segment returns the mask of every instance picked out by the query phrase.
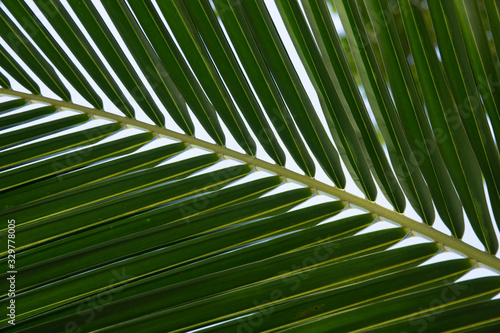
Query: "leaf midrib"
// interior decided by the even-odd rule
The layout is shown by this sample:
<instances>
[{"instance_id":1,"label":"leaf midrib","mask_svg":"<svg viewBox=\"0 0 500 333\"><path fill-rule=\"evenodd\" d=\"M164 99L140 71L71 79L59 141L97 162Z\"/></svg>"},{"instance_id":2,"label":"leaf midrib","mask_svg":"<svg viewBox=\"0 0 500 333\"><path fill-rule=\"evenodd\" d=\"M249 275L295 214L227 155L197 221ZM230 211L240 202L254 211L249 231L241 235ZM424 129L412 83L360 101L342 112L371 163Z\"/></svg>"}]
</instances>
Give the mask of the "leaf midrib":
<instances>
[{"instance_id":1,"label":"leaf midrib","mask_svg":"<svg viewBox=\"0 0 500 333\"><path fill-rule=\"evenodd\" d=\"M386 208L366 199L359 197L339 188L324 183L313 178L265 161L216 144L207 142L191 136L137 120L110 113L103 110L95 109L64 101L57 100L38 95L29 94L9 89L0 88L0 95L9 95L32 101L37 101L50 104L57 107L66 108L85 113L94 116L112 120L130 127L134 127L149 131L155 134L184 142L189 145L212 151L220 156L240 161L302 184L320 193L343 201L350 205L376 215L380 218L394 222L405 228L410 230L419 235L432 240L466 256L471 259L500 273L500 259L491 254L482 251L454 237L445 234L433 228L404 215Z\"/></svg>"}]
</instances>

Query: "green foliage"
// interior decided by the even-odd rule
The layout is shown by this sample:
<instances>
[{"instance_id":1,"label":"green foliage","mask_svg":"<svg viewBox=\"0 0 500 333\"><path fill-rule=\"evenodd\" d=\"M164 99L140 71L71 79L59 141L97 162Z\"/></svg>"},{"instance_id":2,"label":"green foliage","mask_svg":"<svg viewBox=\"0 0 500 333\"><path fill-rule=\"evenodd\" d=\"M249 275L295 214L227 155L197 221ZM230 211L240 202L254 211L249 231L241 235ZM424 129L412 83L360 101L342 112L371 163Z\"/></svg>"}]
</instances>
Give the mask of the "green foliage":
<instances>
[{"instance_id":1,"label":"green foliage","mask_svg":"<svg viewBox=\"0 0 500 333\"><path fill-rule=\"evenodd\" d=\"M0 8L0 203L3 225L0 229L1 279L10 281L2 296L8 312L0 321L0 328L8 332L185 332L192 330L223 332L295 331L300 332L456 332L460 331L493 332L500 328L500 306L492 298L500 292L498 241L495 231L500 225L500 104L498 64L500 1L338 0L167 0L156 1L24 0L4 2ZM468 224L485 248L483 252L461 241ZM456 282L477 267L491 267L493 276ZM427 263L449 249L462 253L462 258ZM437 217L445 224L451 237L431 227ZM346 35L338 35L331 15L339 17ZM410 246L400 242L420 236L429 239ZM389 204L385 208L375 202L380 191ZM407 205L415 211L421 221L410 219ZM366 229L383 225L384 220L396 224L392 227ZM351 194L353 182L364 197ZM276 29L282 19L285 30ZM289 35L293 45L283 43Z\"/></svg>"}]
</instances>

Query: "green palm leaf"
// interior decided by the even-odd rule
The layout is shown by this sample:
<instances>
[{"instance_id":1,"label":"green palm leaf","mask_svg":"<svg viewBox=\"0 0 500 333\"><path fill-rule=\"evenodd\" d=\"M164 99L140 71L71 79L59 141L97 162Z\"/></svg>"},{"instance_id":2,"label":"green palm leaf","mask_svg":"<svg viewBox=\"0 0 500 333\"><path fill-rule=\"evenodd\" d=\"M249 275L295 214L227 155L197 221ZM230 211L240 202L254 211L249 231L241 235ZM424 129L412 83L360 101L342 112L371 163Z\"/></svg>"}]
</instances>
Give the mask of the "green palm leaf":
<instances>
[{"instance_id":1,"label":"green palm leaf","mask_svg":"<svg viewBox=\"0 0 500 333\"><path fill-rule=\"evenodd\" d=\"M410 332L495 332L500 325L497 295L500 291L498 248L500 160L498 140L498 2L476 1L421 1L355 0L325 0L243 0L89 1L25 0L5 2L0 9L0 214L4 223L0 228L0 278L10 282L0 293L8 313L0 320L0 329L13 332L251 332ZM343 31L334 22L338 17L342 23Z\"/></svg>"}]
</instances>

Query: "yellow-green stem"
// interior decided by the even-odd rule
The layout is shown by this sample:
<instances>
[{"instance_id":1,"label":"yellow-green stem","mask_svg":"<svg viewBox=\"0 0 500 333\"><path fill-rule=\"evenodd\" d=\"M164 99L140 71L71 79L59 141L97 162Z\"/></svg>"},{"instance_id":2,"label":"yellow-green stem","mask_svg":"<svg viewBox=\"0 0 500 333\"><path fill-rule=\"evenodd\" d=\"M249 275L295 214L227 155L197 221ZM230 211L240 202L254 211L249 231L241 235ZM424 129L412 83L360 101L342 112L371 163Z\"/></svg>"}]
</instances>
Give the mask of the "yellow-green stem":
<instances>
[{"instance_id":1,"label":"yellow-green stem","mask_svg":"<svg viewBox=\"0 0 500 333\"><path fill-rule=\"evenodd\" d=\"M396 223L403 227L443 245L450 249L460 253L500 273L500 259L488 253L471 246L456 238L445 234L423 223L414 220L400 213L390 210L366 199L358 197L343 190L324 183L305 175L300 174L280 166L259 159L254 156L246 155L225 147L207 142L188 135L179 133L154 125L149 124L133 119L117 115L100 110L86 107L68 102L48 98L41 96L23 93L7 89L0 88L0 94L19 97L26 100L43 102L58 107L65 108L116 121L130 126L134 126L161 135L182 141L188 144L212 151L220 155L239 160L245 163L271 172L307 186L327 195L332 196L376 215L382 218Z\"/></svg>"}]
</instances>

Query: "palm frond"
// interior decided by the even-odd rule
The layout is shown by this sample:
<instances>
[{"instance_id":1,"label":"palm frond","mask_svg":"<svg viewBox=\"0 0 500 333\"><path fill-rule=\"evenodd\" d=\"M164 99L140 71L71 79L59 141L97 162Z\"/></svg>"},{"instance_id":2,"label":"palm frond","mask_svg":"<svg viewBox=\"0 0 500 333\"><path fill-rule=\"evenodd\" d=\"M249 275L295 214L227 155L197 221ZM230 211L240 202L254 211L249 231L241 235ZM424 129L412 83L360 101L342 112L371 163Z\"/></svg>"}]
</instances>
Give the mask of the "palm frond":
<instances>
[{"instance_id":1,"label":"palm frond","mask_svg":"<svg viewBox=\"0 0 500 333\"><path fill-rule=\"evenodd\" d=\"M1 319L0 328L15 332L160 332L217 331L257 332L288 331L306 332L495 331L500 325L500 308L495 297L500 291L497 226L500 219L500 180L498 74L498 3L483 1L333 0L334 7L323 0L242 0L83 1L5 1L0 7L0 214L6 223L0 231L2 279L15 278L15 293L4 291L1 298L16 307ZM461 240L469 225L484 247L485 252ZM346 50L331 15L340 17L350 52ZM486 267L492 276L467 279L469 274ZM448 229L445 233L432 227L437 217ZM406 207L408 202L421 221L414 220ZM460 255L441 260L451 250ZM486 38L490 26L493 42ZM364 197L349 193L359 189ZM366 104L357 81L366 93Z\"/></svg>"}]
</instances>

